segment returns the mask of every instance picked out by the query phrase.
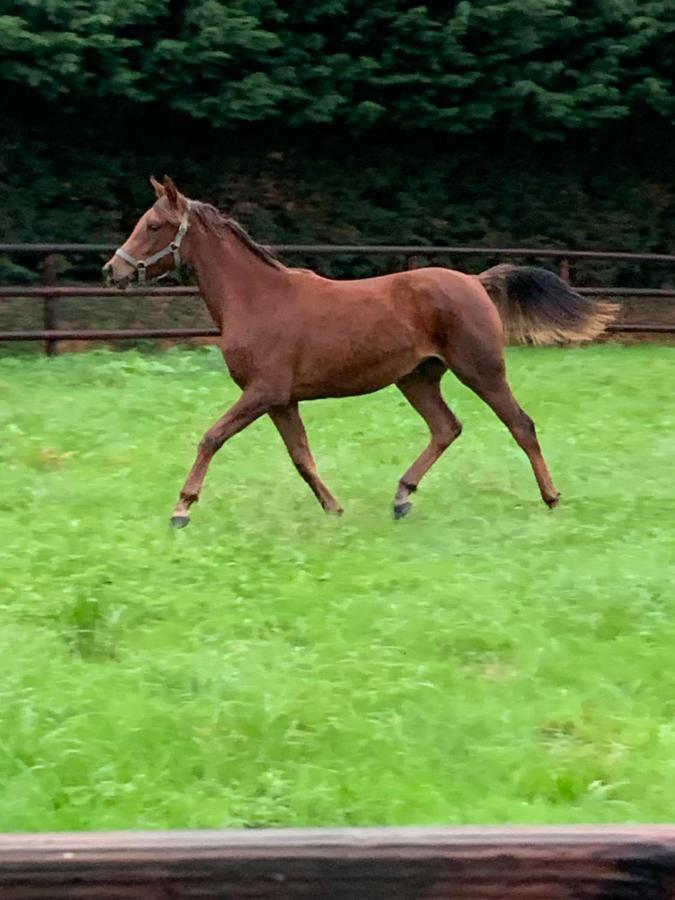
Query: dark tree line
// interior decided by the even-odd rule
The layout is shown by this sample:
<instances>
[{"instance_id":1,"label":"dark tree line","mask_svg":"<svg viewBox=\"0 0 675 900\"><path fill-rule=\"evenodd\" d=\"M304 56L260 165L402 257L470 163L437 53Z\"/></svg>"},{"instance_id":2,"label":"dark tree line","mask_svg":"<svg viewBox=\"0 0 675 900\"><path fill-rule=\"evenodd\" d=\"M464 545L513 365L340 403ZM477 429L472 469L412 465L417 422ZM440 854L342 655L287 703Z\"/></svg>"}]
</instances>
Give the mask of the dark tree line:
<instances>
[{"instance_id":1,"label":"dark tree line","mask_svg":"<svg viewBox=\"0 0 675 900\"><path fill-rule=\"evenodd\" d=\"M147 175L170 172L187 191L230 210L264 240L284 242L528 244L666 251L675 249L673 117L675 113L675 1L659 0L429 0L424 4L385 0L0 0L0 241L109 241L126 235L148 196ZM27 257L0 257L0 281L11 282L41 277ZM587 281L644 280L652 275L614 265L579 274ZM89 277L82 260L62 260L65 278ZM353 259L336 273L368 274ZM322 268L327 260L309 259L305 263Z\"/></svg>"},{"instance_id":2,"label":"dark tree line","mask_svg":"<svg viewBox=\"0 0 675 900\"><path fill-rule=\"evenodd\" d=\"M424 5L396 0L143 0L22 0L0 4L0 90L6 91L18 85L66 111L85 113L91 103L157 104L224 127L243 122L275 121L288 128L316 123L331 123L363 128L384 121L396 127L471 134L496 125L543 139L567 129L592 129L637 114L654 114L672 122L675 112L675 5L672 0L477 0L429 0Z\"/></svg>"}]
</instances>

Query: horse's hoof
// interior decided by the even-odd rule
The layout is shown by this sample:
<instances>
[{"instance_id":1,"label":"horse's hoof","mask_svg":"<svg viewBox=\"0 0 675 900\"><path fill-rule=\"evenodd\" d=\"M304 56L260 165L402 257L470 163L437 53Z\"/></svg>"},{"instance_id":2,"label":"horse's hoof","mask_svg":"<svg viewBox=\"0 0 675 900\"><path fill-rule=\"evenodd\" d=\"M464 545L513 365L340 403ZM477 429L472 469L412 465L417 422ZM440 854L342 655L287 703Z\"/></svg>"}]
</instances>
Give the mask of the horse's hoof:
<instances>
[{"instance_id":1,"label":"horse's hoof","mask_svg":"<svg viewBox=\"0 0 675 900\"><path fill-rule=\"evenodd\" d=\"M186 527L190 521L190 517L182 515L174 515L171 519L171 524L174 528L178 528L178 529Z\"/></svg>"},{"instance_id":2,"label":"horse's hoof","mask_svg":"<svg viewBox=\"0 0 675 900\"><path fill-rule=\"evenodd\" d=\"M404 517L409 513L412 508L412 503L407 501L402 503L394 505L393 512L395 520L399 520Z\"/></svg>"},{"instance_id":3,"label":"horse's hoof","mask_svg":"<svg viewBox=\"0 0 675 900\"><path fill-rule=\"evenodd\" d=\"M549 499L545 499L545 502L550 509L554 509L560 504L561 496L559 493L556 497Z\"/></svg>"}]
</instances>

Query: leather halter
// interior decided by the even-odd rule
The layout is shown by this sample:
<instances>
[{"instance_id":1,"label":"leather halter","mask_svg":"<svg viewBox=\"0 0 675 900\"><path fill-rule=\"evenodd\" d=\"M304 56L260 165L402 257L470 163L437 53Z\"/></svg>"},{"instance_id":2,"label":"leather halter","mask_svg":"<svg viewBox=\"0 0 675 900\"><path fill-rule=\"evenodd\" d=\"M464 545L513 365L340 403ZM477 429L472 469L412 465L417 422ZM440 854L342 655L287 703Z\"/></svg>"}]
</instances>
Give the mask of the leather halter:
<instances>
[{"instance_id":1,"label":"leather halter","mask_svg":"<svg viewBox=\"0 0 675 900\"><path fill-rule=\"evenodd\" d=\"M137 274L138 283L143 284L145 280L146 269L169 254L173 256L175 268L179 269L181 264L180 251L180 246L189 226L188 216L192 202L188 200L183 216L173 241L161 250L144 260L137 260L121 247L116 249L114 255L118 256L133 267Z\"/></svg>"}]
</instances>

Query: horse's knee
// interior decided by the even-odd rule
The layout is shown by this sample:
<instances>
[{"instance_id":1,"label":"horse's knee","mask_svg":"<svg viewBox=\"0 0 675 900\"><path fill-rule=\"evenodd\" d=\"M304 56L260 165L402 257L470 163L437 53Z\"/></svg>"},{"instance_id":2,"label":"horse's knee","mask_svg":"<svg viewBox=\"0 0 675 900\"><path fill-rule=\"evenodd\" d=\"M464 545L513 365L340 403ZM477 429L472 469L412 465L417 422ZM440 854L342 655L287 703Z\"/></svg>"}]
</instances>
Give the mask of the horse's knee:
<instances>
[{"instance_id":1,"label":"horse's knee","mask_svg":"<svg viewBox=\"0 0 675 900\"><path fill-rule=\"evenodd\" d=\"M535 424L531 417L521 410L521 428L528 433L533 437L536 437L536 431Z\"/></svg>"},{"instance_id":2,"label":"horse's knee","mask_svg":"<svg viewBox=\"0 0 675 900\"><path fill-rule=\"evenodd\" d=\"M307 482L311 482L313 474L309 466L302 460L297 459L293 459L294 466L301 477Z\"/></svg>"},{"instance_id":3,"label":"horse's knee","mask_svg":"<svg viewBox=\"0 0 675 900\"><path fill-rule=\"evenodd\" d=\"M222 445L223 441L217 436L211 432L207 432L200 441L198 447L199 452L210 456L216 453Z\"/></svg>"}]
</instances>

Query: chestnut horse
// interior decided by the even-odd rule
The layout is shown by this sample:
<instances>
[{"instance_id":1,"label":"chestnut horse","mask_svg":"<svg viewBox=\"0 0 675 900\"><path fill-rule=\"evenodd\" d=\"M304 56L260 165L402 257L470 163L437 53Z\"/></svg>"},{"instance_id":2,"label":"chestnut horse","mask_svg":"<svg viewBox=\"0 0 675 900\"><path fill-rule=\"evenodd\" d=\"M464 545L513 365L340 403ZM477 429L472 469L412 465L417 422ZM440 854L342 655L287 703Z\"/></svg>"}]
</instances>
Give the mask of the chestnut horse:
<instances>
[{"instance_id":1,"label":"chestnut horse","mask_svg":"<svg viewBox=\"0 0 675 900\"><path fill-rule=\"evenodd\" d=\"M307 270L287 268L234 221L210 205L186 199L166 176L162 184L151 178L157 201L142 215L126 242L103 267L109 281L122 288L133 282L158 277L184 263L194 271L202 297L221 333L220 344L228 370L243 394L202 437L193 466L182 489L171 522L178 528L188 524L190 507L198 500L210 461L226 441L266 413L280 433L295 466L326 512L340 514L342 509L318 474L297 405L305 400L366 394L395 384L430 429L430 443L400 479L394 501L394 516L399 519L411 509L410 497L424 475L461 432L461 424L442 398L439 381L448 368L494 410L528 457L544 503L553 508L560 500L541 452L532 421L515 401L506 379L503 349L505 339L522 343L548 344L591 339L601 332L613 314L611 305L582 298L554 274L542 269L501 265L474 276L436 266L358 280L332 280Z\"/></svg>"}]
</instances>

